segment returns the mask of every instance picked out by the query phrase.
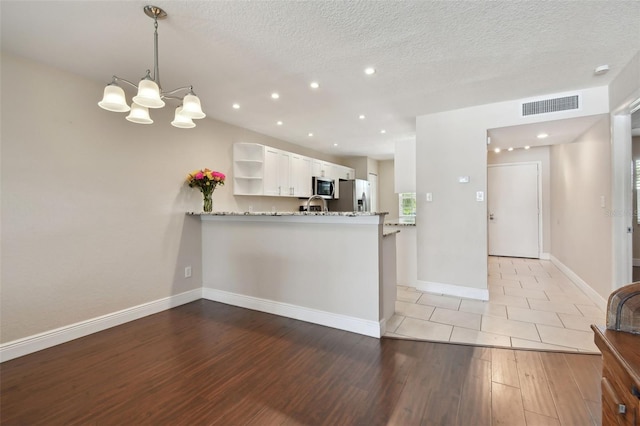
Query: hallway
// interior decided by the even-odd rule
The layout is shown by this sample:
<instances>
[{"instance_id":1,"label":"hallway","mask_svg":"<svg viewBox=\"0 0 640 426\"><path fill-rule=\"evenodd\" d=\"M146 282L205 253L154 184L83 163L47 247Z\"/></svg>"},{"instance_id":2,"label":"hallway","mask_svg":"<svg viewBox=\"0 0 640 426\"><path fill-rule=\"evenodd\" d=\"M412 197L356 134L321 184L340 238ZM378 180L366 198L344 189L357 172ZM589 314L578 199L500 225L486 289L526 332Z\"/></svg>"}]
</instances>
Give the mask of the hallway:
<instances>
[{"instance_id":1,"label":"hallway","mask_svg":"<svg viewBox=\"0 0 640 426\"><path fill-rule=\"evenodd\" d=\"M489 302L422 292L414 288L399 286L397 290L396 312L387 325L386 336L391 337L511 348L593 353L600 353L593 342L593 334L589 327L593 324L605 325L605 313L592 301L549 260L497 257L489 257Z\"/></svg>"}]
</instances>

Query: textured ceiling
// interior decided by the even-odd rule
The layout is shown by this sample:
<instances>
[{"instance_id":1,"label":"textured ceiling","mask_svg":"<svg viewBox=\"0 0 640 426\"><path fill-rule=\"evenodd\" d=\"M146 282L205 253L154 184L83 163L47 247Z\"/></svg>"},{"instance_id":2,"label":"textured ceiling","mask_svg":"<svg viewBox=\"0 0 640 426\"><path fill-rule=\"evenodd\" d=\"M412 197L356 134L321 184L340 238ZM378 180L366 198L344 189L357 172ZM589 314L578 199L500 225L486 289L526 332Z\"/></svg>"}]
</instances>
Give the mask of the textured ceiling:
<instances>
[{"instance_id":1,"label":"textured ceiling","mask_svg":"<svg viewBox=\"0 0 640 426\"><path fill-rule=\"evenodd\" d=\"M399 1L270 1L159 1L152 3L165 9L169 17L159 23L161 80L164 90L192 84L208 116L304 146L339 155L368 155L374 158L390 158L395 142L414 138L416 115L494 102L539 96L608 84L640 48L640 1L471 2ZM153 21L141 11L146 2L134 1L4 1L0 2L2 49L58 67L106 84L113 74L135 81L153 64ZM602 77L593 75L595 66L609 64L611 71ZM378 71L372 76L366 76L362 69L373 65ZM313 79L321 83L318 90L308 88ZM276 90L281 98L275 101L269 95ZM237 110L230 108L235 101L242 106ZM102 93L95 93L96 103Z\"/></svg>"}]
</instances>

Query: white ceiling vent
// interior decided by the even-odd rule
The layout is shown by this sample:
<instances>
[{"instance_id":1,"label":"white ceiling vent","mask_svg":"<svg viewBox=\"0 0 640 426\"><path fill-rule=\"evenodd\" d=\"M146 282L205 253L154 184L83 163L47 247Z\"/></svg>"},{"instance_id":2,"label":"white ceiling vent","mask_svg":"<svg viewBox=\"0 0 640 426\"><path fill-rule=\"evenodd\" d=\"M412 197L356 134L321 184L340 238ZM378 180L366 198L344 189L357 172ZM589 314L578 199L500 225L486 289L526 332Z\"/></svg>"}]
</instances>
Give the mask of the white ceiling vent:
<instances>
[{"instance_id":1,"label":"white ceiling vent","mask_svg":"<svg viewBox=\"0 0 640 426\"><path fill-rule=\"evenodd\" d=\"M527 116L550 113L572 110L579 110L581 106L581 98L580 94L572 94L570 95L553 98L540 99L521 103L521 116Z\"/></svg>"}]
</instances>

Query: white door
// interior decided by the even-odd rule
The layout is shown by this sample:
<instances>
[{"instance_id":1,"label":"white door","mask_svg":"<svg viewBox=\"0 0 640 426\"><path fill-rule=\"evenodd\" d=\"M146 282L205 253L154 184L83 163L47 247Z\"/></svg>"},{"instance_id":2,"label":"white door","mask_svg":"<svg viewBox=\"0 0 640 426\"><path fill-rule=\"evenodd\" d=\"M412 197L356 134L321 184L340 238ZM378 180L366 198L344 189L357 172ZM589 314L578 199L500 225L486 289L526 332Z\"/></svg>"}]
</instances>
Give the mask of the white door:
<instances>
[{"instance_id":1,"label":"white door","mask_svg":"<svg viewBox=\"0 0 640 426\"><path fill-rule=\"evenodd\" d=\"M535 163L496 165L488 166L488 215L489 255L496 256L539 258L540 215L539 200L539 165Z\"/></svg>"}]
</instances>

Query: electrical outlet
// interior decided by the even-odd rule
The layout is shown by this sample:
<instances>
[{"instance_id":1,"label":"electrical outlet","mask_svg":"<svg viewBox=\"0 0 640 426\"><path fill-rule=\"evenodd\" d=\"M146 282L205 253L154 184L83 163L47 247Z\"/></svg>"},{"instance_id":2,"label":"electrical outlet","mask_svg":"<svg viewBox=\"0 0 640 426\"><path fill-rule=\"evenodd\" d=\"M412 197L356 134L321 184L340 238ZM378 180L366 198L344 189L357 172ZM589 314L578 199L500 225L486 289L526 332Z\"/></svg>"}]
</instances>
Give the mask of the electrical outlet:
<instances>
[{"instance_id":1,"label":"electrical outlet","mask_svg":"<svg viewBox=\"0 0 640 426\"><path fill-rule=\"evenodd\" d=\"M186 266L185 269L184 274L185 278L190 278L192 275L192 270L191 266Z\"/></svg>"}]
</instances>

